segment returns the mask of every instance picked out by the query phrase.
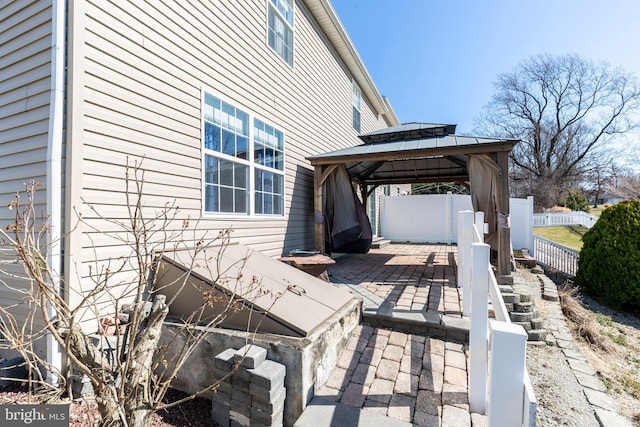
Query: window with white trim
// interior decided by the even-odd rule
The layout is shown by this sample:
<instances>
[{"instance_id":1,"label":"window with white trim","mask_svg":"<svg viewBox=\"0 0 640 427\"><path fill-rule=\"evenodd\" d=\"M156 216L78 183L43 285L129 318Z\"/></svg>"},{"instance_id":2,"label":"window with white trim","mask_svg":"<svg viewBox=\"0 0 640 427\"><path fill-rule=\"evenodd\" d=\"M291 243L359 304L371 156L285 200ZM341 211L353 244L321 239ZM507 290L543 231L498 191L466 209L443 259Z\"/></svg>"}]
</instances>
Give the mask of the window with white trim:
<instances>
[{"instance_id":1,"label":"window with white trim","mask_svg":"<svg viewBox=\"0 0 640 427\"><path fill-rule=\"evenodd\" d=\"M235 106L207 93L204 97L203 149L204 153L204 212L209 213L259 215L275 215L280 216L284 214L284 136L283 132Z\"/></svg>"},{"instance_id":2,"label":"window with white trim","mask_svg":"<svg viewBox=\"0 0 640 427\"><path fill-rule=\"evenodd\" d=\"M268 21L268 44L289 66L293 67L294 31L294 0L268 0L268 11L267 15Z\"/></svg>"},{"instance_id":3,"label":"window with white trim","mask_svg":"<svg viewBox=\"0 0 640 427\"><path fill-rule=\"evenodd\" d=\"M359 133L361 132L361 90L355 80L352 80L352 109L353 113L352 124L353 128Z\"/></svg>"}]
</instances>

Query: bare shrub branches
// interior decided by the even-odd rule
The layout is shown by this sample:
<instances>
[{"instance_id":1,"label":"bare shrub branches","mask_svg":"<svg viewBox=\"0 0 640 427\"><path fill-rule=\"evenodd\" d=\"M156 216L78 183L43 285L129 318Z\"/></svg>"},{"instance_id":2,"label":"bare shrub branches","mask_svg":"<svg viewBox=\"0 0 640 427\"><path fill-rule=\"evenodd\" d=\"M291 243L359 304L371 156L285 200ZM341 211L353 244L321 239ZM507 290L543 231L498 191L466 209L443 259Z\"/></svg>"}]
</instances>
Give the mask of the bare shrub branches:
<instances>
[{"instance_id":1,"label":"bare shrub branches","mask_svg":"<svg viewBox=\"0 0 640 427\"><path fill-rule=\"evenodd\" d=\"M0 230L0 242L3 246L3 257L0 261L0 287L14 291L20 298L14 305L0 307L0 330L10 347L21 353L34 372L34 383L62 393L68 373L47 364L47 359L36 351L34 343L49 336L59 344L74 370L88 377L93 386L103 425L147 425L153 412L215 389L219 383L209 385L178 402L167 403L162 401L174 378L209 331L240 310L249 310L250 316L264 316L278 297L265 290L258 277L246 277L242 274L248 255L226 263L221 261L231 242L232 229L226 229L215 233L198 227L199 223L183 215L175 201L169 201L159 208L147 207L144 202L144 171L139 162L131 166L127 160L122 219L102 215L97 207L84 203L92 218L85 218L77 211L78 221L89 243L92 260L79 258L79 277L61 279L47 261L47 254L53 243L46 219L36 215L35 196L41 185L32 182L26 188L27 201L23 202L19 193L9 206L16 216L6 230ZM171 354L166 353L173 342L161 347L158 343L169 308L186 288L194 289L201 299L192 313L184 317L180 334L187 338L173 346ZM182 272L168 283L159 284L160 272L167 267L167 260L176 252L181 252ZM254 310L255 300L266 297L271 301L261 310ZM44 372L53 373L59 384L47 384ZM194 281L192 274L196 269L207 277ZM117 252L117 256L102 255L105 249ZM174 292L165 292L170 287Z\"/></svg>"}]
</instances>

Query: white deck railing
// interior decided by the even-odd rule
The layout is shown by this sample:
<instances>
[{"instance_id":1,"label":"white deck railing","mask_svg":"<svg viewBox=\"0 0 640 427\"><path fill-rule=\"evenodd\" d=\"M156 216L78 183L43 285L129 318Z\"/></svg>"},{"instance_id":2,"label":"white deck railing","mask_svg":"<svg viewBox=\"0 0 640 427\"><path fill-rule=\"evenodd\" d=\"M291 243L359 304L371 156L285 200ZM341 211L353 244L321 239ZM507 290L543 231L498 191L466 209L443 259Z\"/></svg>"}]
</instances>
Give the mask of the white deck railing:
<instances>
[{"instance_id":1,"label":"white deck railing","mask_svg":"<svg viewBox=\"0 0 640 427\"><path fill-rule=\"evenodd\" d=\"M471 317L471 324L469 346L470 359L469 366L469 397L470 411L474 413L487 414L489 427L512 426L535 426L536 400L526 368L526 349L527 335L522 326L512 324L489 261L490 246L482 242L485 229L483 214L469 211L460 211L458 222L458 276L462 281L457 285L463 287L463 315ZM489 299L492 305L495 319L489 319Z\"/></svg>"},{"instance_id":2,"label":"white deck railing","mask_svg":"<svg viewBox=\"0 0 640 427\"><path fill-rule=\"evenodd\" d=\"M598 218L585 212L579 211L573 211L575 212L557 213L541 213L533 214L533 227L550 227L555 226L580 225L590 229L594 225Z\"/></svg>"},{"instance_id":3,"label":"white deck railing","mask_svg":"<svg viewBox=\"0 0 640 427\"><path fill-rule=\"evenodd\" d=\"M534 244L536 261L541 265L553 268L562 272L572 277L576 275L579 256L579 252L573 249L536 235L534 235Z\"/></svg>"}]
</instances>

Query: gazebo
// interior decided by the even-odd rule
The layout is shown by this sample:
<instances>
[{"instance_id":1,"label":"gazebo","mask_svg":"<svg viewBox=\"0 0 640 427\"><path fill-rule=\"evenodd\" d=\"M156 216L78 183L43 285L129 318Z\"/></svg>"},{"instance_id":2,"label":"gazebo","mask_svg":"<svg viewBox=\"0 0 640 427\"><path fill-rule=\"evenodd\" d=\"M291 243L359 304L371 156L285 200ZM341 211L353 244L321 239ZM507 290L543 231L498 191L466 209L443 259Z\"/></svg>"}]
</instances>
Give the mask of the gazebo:
<instances>
[{"instance_id":1,"label":"gazebo","mask_svg":"<svg viewBox=\"0 0 640 427\"><path fill-rule=\"evenodd\" d=\"M308 157L314 168L314 187L315 237L316 249L325 254L325 218L324 190L327 179L340 168L344 167L351 181L358 186L365 208L369 196L379 185L441 182L456 182L467 186L470 190L474 211L484 211L489 227L487 241L497 253L498 269L497 279L500 284L512 285L510 252L508 154L519 140L455 135L456 124L407 123L360 135L364 144Z\"/></svg>"}]
</instances>

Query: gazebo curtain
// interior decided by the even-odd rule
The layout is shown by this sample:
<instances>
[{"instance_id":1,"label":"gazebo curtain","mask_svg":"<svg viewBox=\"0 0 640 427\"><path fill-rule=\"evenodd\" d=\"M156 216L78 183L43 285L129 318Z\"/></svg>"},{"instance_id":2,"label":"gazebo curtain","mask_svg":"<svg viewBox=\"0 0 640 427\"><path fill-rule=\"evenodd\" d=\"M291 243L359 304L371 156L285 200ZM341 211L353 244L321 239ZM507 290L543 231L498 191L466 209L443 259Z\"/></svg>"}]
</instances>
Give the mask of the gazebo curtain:
<instances>
[{"instance_id":1,"label":"gazebo curtain","mask_svg":"<svg viewBox=\"0 0 640 427\"><path fill-rule=\"evenodd\" d=\"M355 253L367 253L371 245L372 239L372 229L363 205L356 194L348 174L344 165L340 165L331 174L325 182L325 207L330 246L324 246L330 248L330 252Z\"/></svg>"},{"instance_id":2,"label":"gazebo curtain","mask_svg":"<svg viewBox=\"0 0 640 427\"><path fill-rule=\"evenodd\" d=\"M497 229L500 209L497 194L499 177L503 174L497 163L488 154L477 154L475 155L469 155L467 165L470 181L470 191L473 208L475 212L482 211L485 215L485 220L488 224L488 235L485 236L485 242L490 245L493 250L497 250Z\"/></svg>"}]
</instances>

